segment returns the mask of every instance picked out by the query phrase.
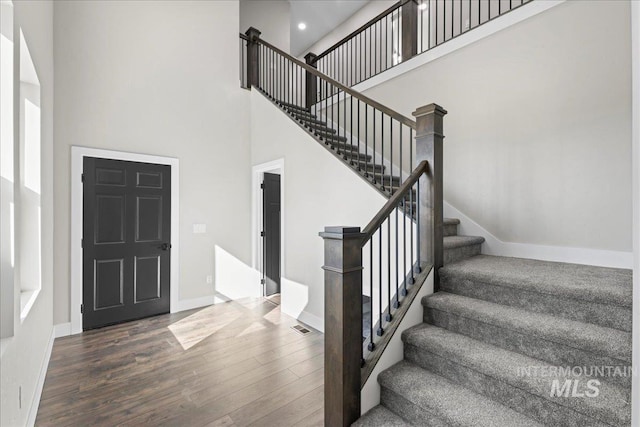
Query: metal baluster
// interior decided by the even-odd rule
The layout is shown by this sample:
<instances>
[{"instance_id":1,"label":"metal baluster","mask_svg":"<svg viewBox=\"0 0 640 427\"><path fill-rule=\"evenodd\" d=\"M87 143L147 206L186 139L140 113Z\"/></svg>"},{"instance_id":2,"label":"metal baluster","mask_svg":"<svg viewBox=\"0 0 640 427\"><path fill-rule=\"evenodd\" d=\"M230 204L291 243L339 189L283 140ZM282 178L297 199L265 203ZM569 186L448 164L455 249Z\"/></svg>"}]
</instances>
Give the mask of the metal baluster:
<instances>
[{"instance_id":1,"label":"metal baluster","mask_svg":"<svg viewBox=\"0 0 640 427\"><path fill-rule=\"evenodd\" d=\"M388 233L387 240L387 289L388 293L387 298L387 315L386 320L390 322L392 321L391 306L391 246L391 218L389 215L387 218L387 229Z\"/></svg>"},{"instance_id":2,"label":"metal baluster","mask_svg":"<svg viewBox=\"0 0 640 427\"><path fill-rule=\"evenodd\" d=\"M379 236L378 240L379 244L378 270L379 284L378 282L379 292L379 327L377 333L378 336L382 336L384 332L383 323L383 318L382 313L383 315L382 300L382 224L378 229L378 236Z\"/></svg>"},{"instance_id":3,"label":"metal baluster","mask_svg":"<svg viewBox=\"0 0 640 427\"><path fill-rule=\"evenodd\" d=\"M388 189L390 194L392 194L392 187L393 165L393 119L390 115L389 119L390 133L390 169L388 174L389 178L389 184ZM402 177L400 175L400 181L402 181Z\"/></svg>"},{"instance_id":4,"label":"metal baluster","mask_svg":"<svg viewBox=\"0 0 640 427\"><path fill-rule=\"evenodd\" d=\"M411 275L411 279L410 284L413 285L414 283L413 267L414 263L413 248L413 225L411 225L410 236L410 249ZM410 168L413 168L414 164L413 159L413 129L411 128L409 129L410 137ZM410 212L411 224L413 224L414 217L413 202L413 186L409 194L410 196Z\"/></svg>"},{"instance_id":5,"label":"metal baluster","mask_svg":"<svg viewBox=\"0 0 640 427\"><path fill-rule=\"evenodd\" d=\"M373 131L372 129L373 137L373 149L372 153L373 159L373 166L372 170L373 182L375 185L376 181L376 174L375 172L376 160L375 156L376 154L376 111L372 106L373 112Z\"/></svg>"},{"instance_id":6,"label":"metal baluster","mask_svg":"<svg viewBox=\"0 0 640 427\"><path fill-rule=\"evenodd\" d=\"M358 170L361 170L360 155L360 105L361 101L359 99L357 102L357 134L358 154ZM365 166L367 161L366 156L366 147L365 150Z\"/></svg>"},{"instance_id":7,"label":"metal baluster","mask_svg":"<svg viewBox=\"0 0 640 427\"><path fill-rule=\"evenodd\" d=\"M456 26L455 22L456 14L454 13L455 9L453 7L456 3L455 4L455 0L451 0L451 38L453 38L453 31L455 26Z\"/></svg>"},{"instance_id":8,"label":"metal baluster","mask_svg":"<svg viewBox=\"0 0 640 427\"><path fill-rule=\"evenodd\" d=\"M418 179L417 183L416 207L416 227L417 241L416 245L417 259L416 273L421 273L421 243L422 235L421 237L420 216L420 182Z\"/></svg>"},{"instance_id":9,"label":"metal baluster","mask_svg":"<svg viewBox=\"0 0 640 427\"><path fill-rule=\"evenodd\" d=\"M439 19L438 12L438 0L436 0L435 3L435 41L434 46L437 46L438 44L438 23Z\"/></svg>"},{"instance_id":10,"label":"metal baluster","mask_svg":"<svg viewBox=\"0 0 640 427\"><path fill-rule=\"evenodd\" d=\"M375 348L374 339L374 333L373 310L374 305L373 280L373 237L369 240L370 254L370 260L369 264L370 276L370 308L369 313L370 319L370 341L368 346L368 350L372 352Z\"/></svg>"},{"instance_id":11,"label":"metal baluster","mask_svg":"<svg viewBox=\"0 0 640 427\"><path fill-rule=\"evenodd\" d=\"M365 128L365 152L367 155L369 150L368 141L368 104L365 104L365 124L364 122ZM365 161L365 177L368 177L368 167L369 165L368 156ZM376 161L375 160L374 156L372 156L372 160Z\"/></svg>"},{"instance_id":12,"label":"metal baluster","mask_svg":"<svg viewBox=\"0 0 640 427\"><path fill-rule=\"evenodd\" d=\"M381 125L381 149L380 172L380 183L382 187L382 188L384 192L385 187L384 186L384 170L383 172L384 164L384 115L381 111L381 121L380 119Z\"/></svg>"},{"instance_id":13,"label":"metal baluster","mask_svg":"<svg viewBox=\"0 0 640 427\"><path fill-rule=\"evenodd\" d=\"M405 195L402 200L403 208L404 206L403 213L403 270L402 268L403 274L403 291L402 295L406 297L407 291L406 284L407 270L407 236L406 231L407 209L407 196Z\"/></svg>"},{"instance_id":14,"label":"metal baluster","mask_svg":"<svg viewBox=\"0 0 640 427\"><path fill-rule=\"evenodd\" d=\"M413 224L413 220L415 219L413 206L414 206L413 190L415 186L412 187L409 194L409 208L411 221L410 223L411 227L410 232L410 263L411 277L408 284L412 285L415 283L414 272L414 251Z\"/></svg>"},{"instance_id":15,"label":"metal baluster","mask_svg":"<svg viewBox=\"0 0 640 427\"><path fill-rule=\"evenodd\" d=\"M399 272L399 256L398 227L398 206L396 206L395 213L395 241L396 239L395 248L395 289L396 293L395 294L395 298L396 300L394 308L396 309L400 306L399 293L399 280L398 276Z\"/></svg>"}]
</instances>

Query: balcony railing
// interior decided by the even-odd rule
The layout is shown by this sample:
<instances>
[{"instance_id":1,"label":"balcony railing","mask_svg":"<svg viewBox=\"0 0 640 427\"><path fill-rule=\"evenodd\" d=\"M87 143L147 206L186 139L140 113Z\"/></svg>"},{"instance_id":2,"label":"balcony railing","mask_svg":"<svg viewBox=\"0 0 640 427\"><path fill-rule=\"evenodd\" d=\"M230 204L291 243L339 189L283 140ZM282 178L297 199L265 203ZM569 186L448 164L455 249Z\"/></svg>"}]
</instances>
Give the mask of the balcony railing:
<instances>
[{"instance_id":1,"label":"balcony railing","mask_svg":"<svg viewBox=\"0 0 640 427\"><path fill-rule=\"evenodd\" d=\"M417 55L430 50L526 4L534 0L402 0L386 10L320 54L309 53L306 57L307 63L332 78L350 87L381 73ZM319 93L319 100L329 94Z\"/></svg>"}]
</instances>

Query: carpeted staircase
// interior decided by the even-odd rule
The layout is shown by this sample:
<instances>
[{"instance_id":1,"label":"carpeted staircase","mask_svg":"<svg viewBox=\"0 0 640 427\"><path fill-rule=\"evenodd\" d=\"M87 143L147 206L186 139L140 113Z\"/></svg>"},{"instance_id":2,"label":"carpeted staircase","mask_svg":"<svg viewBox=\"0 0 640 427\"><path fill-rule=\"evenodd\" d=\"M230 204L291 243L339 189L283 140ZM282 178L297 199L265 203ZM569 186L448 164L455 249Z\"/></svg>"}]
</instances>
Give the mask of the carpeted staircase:
<instances>
[{"instance_id":1,"label":"carpeted staircase","mask_svg":"<svg viewBox=\"0 0 640 427\"><path fill-rule=\"evenodd\" d=\"M440 270L441 290L423 299L424 323L403 332L404 360L381 373L378 378L381 389L381 403L358 420L354 426L543 426L630 426L632 283L631 271L627 270L480 255L483 237L457 235L458 219L446 219L444 225L444 267ZM262 92L312 136L368 182L389 198L399 187L402 178L390 174L382 164L373 165L372 156L353 140L349 140L307 109L275 99ZM363 312L371 309L366 298L363 302ZM363 324L363 337L369 329L369 324Z\"/></svg>"},{"instance_id":2,"label":"carpeted staircase","mask_svg":"<svg viewBox=\"0 0 640 427\"><path fill-rule=\"evenodd\" d=\"M479 255L482 238L456 236L456 220L448 220L445 226L445 265L441 270L441 291L424 298L424 323L403 332L404 360L381 373L378 378L381 389L381 403L356 422L354 426L541 426L630 426L632 287L631 271L533 260ZM558 368L573 368L567 373Z\"/></svg>"}]
</instances>

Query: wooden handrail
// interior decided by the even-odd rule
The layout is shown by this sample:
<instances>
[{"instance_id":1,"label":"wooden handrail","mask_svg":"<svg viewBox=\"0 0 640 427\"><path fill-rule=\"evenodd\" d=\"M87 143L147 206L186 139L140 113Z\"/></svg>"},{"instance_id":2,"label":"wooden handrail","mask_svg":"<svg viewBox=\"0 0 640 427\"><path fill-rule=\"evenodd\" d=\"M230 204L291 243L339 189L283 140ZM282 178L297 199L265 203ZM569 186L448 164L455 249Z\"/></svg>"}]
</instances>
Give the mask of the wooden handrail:
<instances>
[{"instance_id":1,"label":"wooden handrail","mask_svg":"<svg viewBox=\"0 0 640 427\"><path fill-rule=\"evenodd\" d=\"M301 61L262 39L258 38L256 42L263 45L299 66L311 74L314 75L336 87L355 98L369 105L401 123L415 130L416 128L416 122L413 120L405 116L350 88L344 85L330 77L322 73L315 68Z\"/></svg>"},{"instance_id":2,"label":"wooden handrail","mask_svg":"<svg viewBox=\"0 0 640 427\"><path fill-rule=\"evenodd\" d=\"M387 219L390 214L396 209L400 202L424 173L428 173L429 169L429 163L424 159L414 170L412 173L389 199L386 203L363 230L363 239L362 244L364 245Z\"/></svg>"},{"instance_id":3,"label":"wooden handrail","mask_svg":"<svg viewBox=\"0 0 640 427\"><path fill-rule=\"evenodd\" d=\"M407 0L403 0L393 5L385 10L351 33L330 47L320 54L315 58L315 62L327 55L338 47L359 34L364 31L376 22L394 11L402 6Z\"/></svg>"}]
</instances>

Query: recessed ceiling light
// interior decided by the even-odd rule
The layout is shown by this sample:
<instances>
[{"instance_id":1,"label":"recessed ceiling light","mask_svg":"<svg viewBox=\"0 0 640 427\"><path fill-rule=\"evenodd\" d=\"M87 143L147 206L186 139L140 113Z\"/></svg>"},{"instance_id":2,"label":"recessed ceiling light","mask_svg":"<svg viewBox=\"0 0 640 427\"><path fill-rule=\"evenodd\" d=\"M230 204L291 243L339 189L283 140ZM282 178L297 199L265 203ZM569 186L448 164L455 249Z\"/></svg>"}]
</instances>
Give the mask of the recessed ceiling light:
<instances>
[{"instance_id":1,"label":"recessed ceiling light","mask_svg":"<svg viewBox=\"0 0 640 427\"><path fill-rule=\"evenodd\" d=\"M426 10L427 8L427 3L422 3L419 5L419 9L422 10Z\"/></svg>"},{"instance_id":2,"label":"recessed ceiling light","mask_svg":"<svg viewBox=\"0 0 640 427\"><path fill-rule=\"evenodd\" d=\"M306 23L302 22L301 21L298 25L298 29L301 30L305 30L307 26Z\"/></svg>"}]
</instances>

